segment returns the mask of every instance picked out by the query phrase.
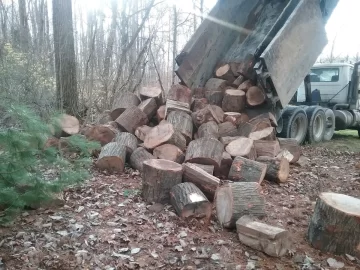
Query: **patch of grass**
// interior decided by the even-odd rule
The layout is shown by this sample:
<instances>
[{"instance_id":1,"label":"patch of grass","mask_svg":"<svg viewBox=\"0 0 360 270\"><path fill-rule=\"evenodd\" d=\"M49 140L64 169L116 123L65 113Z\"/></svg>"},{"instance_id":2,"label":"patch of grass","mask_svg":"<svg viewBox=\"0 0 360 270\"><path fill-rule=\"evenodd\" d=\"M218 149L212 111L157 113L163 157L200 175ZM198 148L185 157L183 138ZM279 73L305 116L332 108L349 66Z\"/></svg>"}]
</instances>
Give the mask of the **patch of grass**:
<instances>
[{"instance_id":1,"label":"patch of grass","mask_svg":"<svg viewBox=\"0 0 360 270\"><path fill-rule=\"evenodd\" d=\"M357 130L342 130L340 131L336 131L331 141L322 143L318 145L320 145L329 149L330 149L343 152L345 151L356 152L360 152L360 138L359 138Z\"/></svg>"}]
</instances>

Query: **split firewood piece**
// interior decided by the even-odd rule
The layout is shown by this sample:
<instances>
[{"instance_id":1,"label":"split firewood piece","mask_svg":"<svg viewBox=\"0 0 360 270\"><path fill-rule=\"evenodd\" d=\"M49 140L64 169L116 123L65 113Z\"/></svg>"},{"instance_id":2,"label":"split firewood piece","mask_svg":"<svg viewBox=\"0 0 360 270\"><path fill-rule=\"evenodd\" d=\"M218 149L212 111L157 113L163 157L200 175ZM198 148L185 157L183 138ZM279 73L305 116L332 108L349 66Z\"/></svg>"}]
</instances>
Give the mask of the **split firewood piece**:
<instances>
[{"instance_id":1,"label":"split firewood piece","mask_svg":"<svg viewBox=\"0 0 360 270\"><path fill-rule=\"evenodd\" d=\"M243 157L247 157L248 159L252 159L252 160L256 158L256 153L253 140L245 137L241 137L231 142L226 146L225 150L233 157L239 156Z\"/></svg>"},{"instance_id":2,"label":"split firewood piece","mask_svg":"<svg viewBox=\"0 0 360 270\"><path fill-rule=\"evenodd\" d=\"M236 89L241 90L245 92L247 92L249 88L250 88L254 85L253 84L250 80L247 80L243 82L238 86L238 88Z\"/></svg>"},{"instance_id":3,"label":"split firewood piece","mask_svg":"<svg viewBox=\"0 0 360 270\"><path fill-rule=\"evenodd\" d=\"M220 169L220 176L225 177L223 178L227 179L230 171L231 166L233 162L233 160L230 154L225 151L224 150L222 157L222 159Z\"/></svg>"},{"instance_id":4,"label":"split firewood piece","mask_svg":"<svg viewBox=\"0 0 360 270\"><path fill-rule=\"evenodd\" d=\"M193 98L198 99L206 98L205 97L205 92L207 90L203 87L196 87L198 88L194 88L193 91Z\"/></svg>"},{"instance_id":5,"label":"split firewood piece","mask_svg":"<svg viewBox=\"0 0 360 270\"><path fill-rule=\"evenodd\" d=\"M192 94L191 89L188 88L188 87L178 84L174 85L172 85L167 95L167 99L170 100L177 101L179 102L188 104L190 106L192 99Z\"/></svg>"},{"instance_id":6,"label":"split firewood piece","mask_svg":"<svg viewBox=\"0 0 360 270\"><path fill-rule=\"evenodd\" d=\"M118 125L121 130L124 131L128 132L133 134L135 132L136 128L140 126L145 125L148 123L148 118L147 116L140 108L136 107L130 107L125 110L115 121Z\"/></svg>"},{"instance_id":7,"label":"split firewood piece","mask_svg":"<svg viewBox=\"0 0 360 270\"><path fill-rule=\"evenodd\" d=\"M182 182L183 168L180 164L171 161L160 159L150 159L143 162L143 173L142 171L143 185L142 196L147 203L160 203L164 204L170 202L170 191L172 187Z\"/></svg>"},{"instance_id":8,"label":"split firewood piece","mask_svg":"<svg viewBox=\"0 0 360 270\"><path fill-rule=\"evenodd\" d=\"M230 84L235 80L235 76L231 69L231 66L229 64L225 64L216 69L215 76L220 79L222 79L226 81Z\"/></svg>"},{"instance_id":9,"label":"split firewood piece","mask_svg":"<svg viewBox=\"0 0 360 270\"><path fill-rule=\"evenodd\" d=\"M114 120L115 121L127 108L131 108L132 107L137 106L140 104L140 100L134 93L128 92L123 92L115 98L113 103L112 108L110 115L113 121Z\"/></svg>"},{"instance_id":10,"label":"split firewood piece","mask_svg":"<svg viewBox=\"0 0 360 270\"><path fill-rule=\"evenodd\" d=\"M255 125L265 120L266 122L266 120L270 121L271 126L276 127L278 126L277 121L275 117L271 112L267 112L259 115L255 117L248 121L252 124Z\"/></svg>"},{"instance_id":11,"label":"split firewood piece","mask_svg":"<svg viewBox=\"0 0 360 270\"><path fill-rule=\"evenodd\" d=\"M191 114L190 105L187 103L182 102L178 101L174 101L169 99L167 99L166 104L165 115L165 119L169 113L173 111L178 112L184 112L188 114Z\"/></svg>"},{"instance_id":12,"label":"split firewood piece","mask_svg":"<svg viewBox=\"0 0 360 270\"><path fill-rule=\"evenodd\" d=\"M100 169L101 170L106 170L110 172L116 172L121 173L124 171L124 167L126 159L126 147L116 142L112 142L107 144L101 149L101 150L100 154L96 163L96 167Z\"/></svg>"},{"instance_id":13,"label":"split firewood piece","mask_svg":"<svg viewBox=\"0 0 360 270\"><path fill-rule=\"evenodd\" d=\"M279 154L280 150L280 146L278 141L277 140L273 141L262 140L258 140L253 142L256 150L257 156L262 156L275 157Z\"/></svg>"},{"instance_id":14,"label":"split firewood piece","mask_svg":"<svg viewBox=\"0 0 360 270\"><path fill-rule=\"evenodd\" d=\"M236 136L237 132L237 130L236 125L230 122L223 122L218 125L219 132L218 130L219 136L219 137L232 136Z\"/></svg>"},{"instance_id":15,"label":"split firewood piece","mask_svg":"<svg viewBox=\"0 0 360 270\"><path fill-rule=\"evenodd\" d=\"M218 140L225 146L226 146L230 143L238 139L243 138L240 136L224 136L226 137L222 137Z\"/></svg>"},{"instance_id":16,"label":"split firewood piece","mask_svg":"<svg viewBox=\"0 0 360 270\"><path fill-rule=\"evenodd\" d=\"M214 121L210 121L201 125L198 129L197 134L197 138L213 138L217 139L219 136L219 129L217 123Z\"/></svg>"},{"instance_id":17,"label":"split firewood piece","mask_svg":"<svg viewBox=\"0 0 360 270\"><path fill-rule=\"evenodd\" d=\"M147 116L149 120L156 114L158 108L157 105L156 101L154 98L150 98L150 99L145 100L141 102L138 106Z\"/></svg>"},{"instance_id":18,"label":"split firewood piece","mask_svg":"<svg viewBox=\"0 0 360 270\"><path fill-rule=\"evenodd\" d=\"M348 254L356 257L360 257L359 242L360 244L360 226L359 222L360 214L360 201L358 198L336 193L321 193L316 203L314 212L309 224L308 233L307 237L313 247L324 252L328 252L340 255L343 254Z\"/></svg>"},{"instance_id":19,"label":"split firewood piece","mask_svg":"<svg viewBox=\"0 0 360 270\"><path fill-rule=\"evenodd\" d=\"M161 105L157 111L156 115L158 123L159 123L163 120L165 119L165 115L166 107L167 106L163 105L162 106Z\"/></svg>"},{"instance_id":20,"label":"split firewood piece","mask_svg":"<svg viewBox=\"0 0 360 270\"><path fill-rule=\"evenodd\" d=\"M153 150L153 154L156 158L161 159L169 160L177 163L182 164L185 158L184 152L180 150L177 146L170 144L164 144L157 147Z\"/></svg>"},{"instance_id":21,"label":"split firewood piece","mask_svg":"<svg viewBox=\"0 0 360 270\"><path fill-rule=\"evenodd\" d=\"M255 140L267 140L272 141L276 139L275 131L274 127L268 127L264 129L259 131L252 132L249 134L249 138Z\"/></svg>"},{"instance_id":22,"label":"split firewood piece","mask_svg":"<svg viewBox=\"0 0 360 270\"><path fill-rule=\"evenodd\" d=\"M173 186L170 192L170 200L172 205L176 211L178 215L182 218L196 217L199 218L210 218L212 211L212 205L202 192L197 186L192 183L181 183Z\"/></svg>"},{"instance_id":23,"label":"split firewood piece","mask_svg":"<svg viewBox=\"0 0 360 270\"><path fill-rule=\"evenodd\" d=\"M235 181L238 182L255 182L259 184L262 182L266 174L267 169L267 165L256 161L247 159L239 156L237 156L234 160L230 169L229 176L228 175L229 180Z\"/></svg>"},{"instance_id":24,"label":"split firewood piece","mask_svg":"<svg viewBox=\"0 0 360 270\"><path fill-rule=\"evenodd\" d=\"M256 250L263 252L268 255L274 257L281 257L287 254L291 246L291 244L289 232L282 228L276 227L260 222L249 216L242 216L236 223L236 227L240 242Z\"/></svg>"},{"instance_id":25,"label":"split firewood piece","mask_svg":"<svg viewBox=\"0 0 360 270\"><path fill-rule=\"evenodd\" d=\"M245 79L243 75L239 75L232 83L232 86L236 88L237 88L243 83Z\"/></svg>"},{"instance_id":26,"label":"split firewood piece","mask_svg":"<svg viewBox=\"0 0 360 270\"><path fill-rule=\"evenodd\" d=\"M95 121L97 125L105 124L112 121L112 119L110 115L111 110L105 110L104 112L99 115Z\"/></svg>"},{"instance_id":27,"label":"split firewood piece","mask_svg":"<svg viewBox=\"0 0 360 270\"><path fill-rule=\"evenodd\" d=\"M192 139L193 135L193 126L192 117L188 114L184 112L180 112L172 111L174 112L170 112L167 116L167 121L171 124L172 124L175 129L181 132L181 133L185 138L188 144Z\"/></svg>"},{"instance_id":28,"label":"split firewood piece","mask_svg":"<svg viewBox=\"0 0 360 270\"><path fill-rule=\"evenodd\" d=\"M185 158L185 162L196 163L207 165L215 165L215 173L219 169L221 164L222 154L224 150L224 147L222 143L216 139L212 138L201 138L196 140L191 141L187 149Z\"/></svg>"},{"instance_id":29,"label":"split firewood piece","mask_svg":"<svg viewBox=\"0 0 360 270\"><path fill-rule=\"evenodd\" d=\"M256 160L257 161L263 163L267 165L267 168L265 178L266 180L271 181L277 183L283 183L287 181L289 176L290 171L290 167L289 162L287 159L283 158L280 159L263 156L259 156Z\"/></svg>"},{"instance_id":30,"label":"split firewood piece","mask_svg":"<svg viewBox=\"0 0 360 270\"><path fill-rule=\"evenodd\" d=\"M184 169L183 178L184 182L190 182L196 185L206 196L211 202L214 198L215 193L220 183L220 180L216 177L197 166L197 164L187 163L186 163L182 165Z\"/></svg>"},{"instance_id":31,"label":"split firewood piece","mask_svg":"<svg viewBox=\"0 0 360 270\"><path fill-rule=\"evenodd\" d=\"M204 123L211 121L215 121L217 124L222 123L224 118L224 114L223 110L219 107L214 105L207 105L206 107L200 110L193 113L192 112L192 117L194 125L198 128L199 127Z\"/></svg>"},{"instance_id":32,"label":"split firewood piece","mask_svg":"<svg viewBox=\"0 0 360 270\"><path fill-rule=\"evenodd\" d=\"M146 125L142 125L142 126L136 128L135 133L135 135L139 140L144 141L146 136L152 129L152 127Z\"/></svg>"},{"instance_id":33,"label":"split firewood piece","mask_svg":"<svg viewBox=\"0 0 360 270\"><path fill-rule=\"evenodd\" d=\"M53 135L57 137L58 138L62 137L66 137L77 134L80 132L80 125L79 121L76 117L66 114L62 114L59 118L57 122L57 127L53 128L52 126L51 130L54 130ZM57 131L56 128L60 128Z\"/></svg>"},{"instance_id":34,"label":"split firewood piece","mask_svg":"<svg viewBox=\"0 0 360 270\"><path fill-rule=\"evenodd\" d=\"M222 101L222 108L224 112L239 112L243 110L244 110L246 102L246 94L245 92L241 90L227 89L225 92L224 97Z\"/></svg>"},{"instance_id":35,"label":"split firewood piece","mask_svg":"<svg viewBox=\"0 0 360 270\"><path fill-rule=\"evenodd\" d=\"M264 91L259 87L257 86L252 86L254 87L250 87L246 93L246 97L248 105L253 106L257 106L262 104L265 102L266 98Z\"/></svg>"},{"instance_id":36,"label":"split firewood piece","mask_svg":"<svg viewBox=\"0 0 360 270\"><path fill-rule=\"evenodd\" d=\"M131 154L136 150L138 146L138 142L137 138L133 134L125 132L124 132L117 134L114 140L114 142L120 143L120 144L125 146L126 148L127 153L127 157L130 158Z\"/></svg>"},{"instance_id":37,"label":"split firewood piece","mask_svg":"<svg viewBox=\"0 0 360 270\"><path fill-rule=\"evenodd\" d=\"M154 159L156 159L157 158L150 153L144 148L142 147L138 147L132 154L130 157L130 164L132 168L137 170L141 172L143 169L143 162L147 160Z\"/></svg>"},{"instance_id":38,"label":"split firewood piece","mask_svg":"<svg viewBox=\"0 0 360 270\"><path fill-rule=\"evenodd\" d=\"M300 146L296 140L297 139L287 138L278 138L279 143L282 150L285 149L289 151L293 156L293 158L290 162L291 164L295 164L299 159L302 153L301 147Z\"/></svg>"},{"instance_id":39,"label":"split firewood piece","mask_svg":"<svg viewBox=\"0 0 360 270\"><path fill-rule=\"evenodd\" d=\"M206 98L202 98L200 99L195 98L192 102L191 109L194 112L196 112L202 109L203 109L209 104Z\"/></svg>"},{"instance_id":40,"label":"split firewood piece","mask_svg":"<svg viewBox=\"0 0 360 270\"><path fill-rule=\"evenodd\" d=\"M238 126L245 123L249 121L249 117L244 113L232 112L225 112L224 115L224 122L230 122L237 126Z\"/></svg>"},{"instance_id":41,"label":"split firewood piece","mask_svg":"<svg viewBox=\"0 0 360 270\"><path fill-rule=\"evenodd\" d=\"M222 102L224 95L225 89L229 87L228 86L226 80L224 80L216 78L212 78L207 81L207 82L205 86L206 91L205 92L205 96L210 104L216 105L220 107L222 106Z\"/></svg>"},{"instance_id":42,"label":"split firewood piece","mask_svg":"<svg viewBox=\"0 0 360 270\"><path fill-rule=\"evenodd\" d=\"M206 165L194 163L188 163L186 164L191 164L195 165L211 175L213 175L214 171L214 166L212 165Z\"/></svg>"},{"instance_id":43,"label":"split firewood piece","mask_svg":"<svg viewBox=\"0 0 360 270\"><path fill-rule=\"evenodd\" d=\"M186 140L184 137L178 130L174 129L173 125L169 123L164 123L155 127L145 136L144 145L147 149L153 149L163 144L172 144L178 147L183 151L185 150L186 146Z\"/></svg>"},{"instance_id":44,"label":"split firewood piece","mask_svg":"<svg viewBox=\"0 0 360 270\"><path fill-rule=\"evenodd\" d=\"M163 105L163 101L162 90L158 87L142 87L139 92L141 100L143 101L149 99L154 98L157 105L158 106L159 106Z\"/></svg>"},{"instance_id":45,"label":"split firewood piece","mask_svg":"<svg viewBox=\"0 0 360 270\"><path fill-rule=\"evenodd\" d=\"M237 182L235 183L228 183L218 188L216 193L215 198L216 211L218 220L223 227L228 228L235 228L237 220L241 217L245 215L250 215L256 217L261 217L265 216L265 201L263 195L261 195L261 188L258 183L250 182Z\"/></svg>"},{"instance_id":46,"label":"split firewood piece","mask_svg":"<svg viewBox=\"0 0 360 270\"><path fill-rule=\"evenodd\" d=\"M254 126L252 124L248 123L244 123L240 125L238 129L238 133L237 135L245 137L249 137L249 135L253 132Z\"/></svg>"},{"instance_id":47,"label":"split firewood piece","mask_svg":"<svg viewBox=\"0 0 360 270\"><path fill-rule=\"evenodd\" d=\"M113 140L118 132L119 131L115 129L111 126L107 125L98 125L92 127L86 131L84 135L88 140L92 141L96 141L100 143L102 147L103 146L113 141Z\"/></svg>"}]
</instances>

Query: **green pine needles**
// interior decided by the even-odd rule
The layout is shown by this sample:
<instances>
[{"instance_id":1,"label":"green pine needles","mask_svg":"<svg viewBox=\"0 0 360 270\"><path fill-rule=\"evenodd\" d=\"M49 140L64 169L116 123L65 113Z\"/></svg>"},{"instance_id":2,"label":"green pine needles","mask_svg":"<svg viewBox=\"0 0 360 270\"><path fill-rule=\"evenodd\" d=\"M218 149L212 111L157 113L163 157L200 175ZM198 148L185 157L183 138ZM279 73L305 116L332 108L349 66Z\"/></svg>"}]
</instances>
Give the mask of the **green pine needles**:
<instances>
[{"instance_id":1,"label":"green pine needles","mask_svg":"<svg viewBox=\"0 0 360 270\"><path fill-rule=\"evenodd\" d=\"M55 117L52 122L52 125L45 124L35 113L23 106L9 105L0 104L1 114L1 119L11 119L11 124L6 127L0 123L0 223L4 224L12 220L17 213L26 206L41 205L50 201L57 194L69 186L79 184L89 177L89 170L91 163L91 158L90 153L94 150L99 148L99 143L89 142L80 135L71 136L66 140L67 150L76 152L75 157L67 158L56 147L45 147L45 143L51 135L49 126L53 126L57 122Z\"/></svg>"}]
</instances>

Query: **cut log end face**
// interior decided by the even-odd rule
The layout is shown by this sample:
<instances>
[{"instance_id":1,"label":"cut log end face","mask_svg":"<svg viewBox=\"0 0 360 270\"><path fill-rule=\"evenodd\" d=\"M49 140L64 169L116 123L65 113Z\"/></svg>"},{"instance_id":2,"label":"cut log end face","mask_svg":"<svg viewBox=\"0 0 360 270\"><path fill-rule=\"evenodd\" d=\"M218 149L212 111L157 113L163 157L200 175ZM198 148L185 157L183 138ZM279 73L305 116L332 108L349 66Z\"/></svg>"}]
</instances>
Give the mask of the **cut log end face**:
<instances>
[{"instance_id":1,"label":"cut log end face","mask_svg":"<svg viewBox=\"0 0 360 270\"><path fill-rule=\"evenodd\" d=\"M230 155L234 157L237 156L247 156L251 151L253 147L253 140L245 137L241 137L231 142L227 145L225 149Z\"/></svg>"},{"instance_id":2,"label":"cut log end face","mask_svg":"<svg viewBox=\"0 0 360 270\"><path fill-rule=\"evenodd\" d=\"M183 167L180 165L174 162L166 160L160 159L151 159L144 161L144 165L145 164L154 168L161 171L161 170L168 171L179 172L183 170Z\"/></svg>"},{"instance_id":3,"label":"cut log end face","mask_svg":"<svg viewBox=\"0 0 360 270\"><path fill-rule=\"evenodd\" d=\"M264 91L260 88L256 86L251 86L246 93L247 101L250 106L256 106L260 105L264 103L266 98Z\"/></svg>"},{"instance_id":4,"label":"cut log end face","mask_svg":"<svg viewBox=\"0 0 360 270\"><path fill-rule=\"evenodd\" d=\"M70 135L78 134L80 130L80 126L79 121L76 117L70 115L64 114L60 117L60 127L65 134Z\"/></svg>"},{"instance_id":5,"label":"cut log end face","mask_svg":"<svg viewBox=\"0 0 360 270\"><path fill-rule=\"evenodd\" d=\"M226 64L222 66L216 70L216 75L217 77L221 77L226 74L230 71L230 65L228 64Z\"/></svg>"}]
</instances>

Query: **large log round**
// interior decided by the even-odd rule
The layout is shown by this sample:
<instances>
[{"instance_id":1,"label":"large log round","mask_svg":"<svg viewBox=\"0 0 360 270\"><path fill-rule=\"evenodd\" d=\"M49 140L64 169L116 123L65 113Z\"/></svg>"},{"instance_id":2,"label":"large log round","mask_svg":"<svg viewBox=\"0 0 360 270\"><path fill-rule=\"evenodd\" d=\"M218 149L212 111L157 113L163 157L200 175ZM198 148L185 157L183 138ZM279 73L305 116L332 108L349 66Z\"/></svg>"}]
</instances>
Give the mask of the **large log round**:
<instances>
[{"instance_id":1,"label":"large log round","mask_svg":"<svg viewBox=\"0 0 360 270\"><path fill-rule=\"evenodd\" d=\"M134 106L138 106L140 104L140 100L134 93L128 92L123 92L115 98L112 107L112 109L110 113L111 118L115 121L126 109Z\"/></svg>"},{"instance_id":2,"label":"large log round","mask_svg":"<svg viewBox=\"0 0 360 270\"><path fill-rule=\"evenodd\" d=\"M185 156L183 152L183 151L176 146L171 144L164 144L157 147L153 150L153 154L156 158L161 159L169 160L180 164L184 162Z\"/></svg>"},{"instance_id":3,"label":"large log round","mask_svg":"<svg viewBox=\"0 0 360 270\"><path fill-rule=\"evenodd\" d=\"M192 99L192 93L190 89L185 86L178 84L174 85L172 85L167 95L167 99L168 99L181 102L186 103L190 106Z\"/></svg>"},{"instance_id":4,"label":"large log round","mask_svg":"<svg viewBox=\"0 0 360 270\"><path fill-rule=\"evenodd\" d=\"M106 170L110 172L116 172L121 173L123 172L126 159L126 147L116 142L111 142L104 146L101 150L101 152L96 163L95 162L96 167L100 169L101 170Z\"/></svg>"},{"instance_id":5,"label":"large log round","mask_svg":"<svg viewBox=\"0 0 360 270\"><path fill-rule=\"evenodd\" d=\"M143 162L150 159L155 159L157 158L150 153L144 148L142 147L138 147L132 154L130 157L130 164L132 168L137 170L141 172L143 169Z\"/></svg>"},{"instance_id":6,"label":"large log round","mask_svg":"<svg viewBox=\"0 0 360 270\"><path fill-rule=\"evenodd\" d=\"M198 129L197 134L197 138L213 138L217 139L219 136L219 129L217 123L214 121L210 121L201 125Z\"/></svg>"},{"instance_id":7,"label":"large log round","mask_svg":"<svg viewBox=\"0 0 360 270\"><path fill-rule=\"evenodd\" d=\"M62 114L59 118L57 124L60 129L59 132L57 129L54 133L55 136L59 138L61 137L65 137L80 133L80 125L79 121L76 117L66 114Z\"/></svg>"},{"instance_id":8,"label":"large log round","mask_svg":"<svg viewBox=\"0 0 360 270\"><path fill-rule=\"evenodd\" d=\"M266 164L251 160L239 156L234 158L234 160L231 166L228 176L229 180L243 182L255 182L259 184L262 182L266 174L267 169L267 165Z\"/></svg>"},{"instance_id":9,"label":"large log round","mask_svg":"<svg viewBox=\"0 0 360 270\"><path fill-rule=\"evenodd\" d=\"M192 117L188 114L184 112L180 112L172 111L167 115L167 119L166 120L171 124L172 124L175 129L181 132L181 133L185 138L188 144L192 139L193 133L193 128Z\"/></svg>"},{"instance_id":10,"label":"large log round","mask_svg":"<svg viewBox=\"0 0 360 270\"><path fill-rule=\"evenodd\" d=\"M239 138L229 143L225 148L228 153L233 157L239 156L246 157L252 159L256 158L256 154L253 140L248 138L243 137L239 137Z\"/></svg>"},{"instance_id":11,"label":"large log round","mask_svg":"<svg viewBox=\"0 0 360 270\"><path fill-rule=\"evenodd\" d=\"M257 86L252 86L254 87L250 87L246 93L247 103L251 106L257 106L262 104L265 102L266 98L265 94L263 90Z\"/></svg>"},{"instance_id":12,"label":"large log round","mask_svg":"<svg viewBox=\"0 0 360 270\"><path fill-rule=\"evenodd\" d=\"M115 121L118 125L121 130L124 131L128 132L133 134L135 132L136 128L140 126L145 125L148 123L148 119L147 115L139 108L134 106L133 107L127 108Z\"/></svg>"},{"instance_id":13,"label":"large log round","mask_svg":"<svg viewBox=\"0 0 360 270\"><path fill-rule=\"evenodd\" d=\"M107 125L98 125L90 128L85 132L85 136L88 140L92 141L96 141L100 143L102 147L103 146L113 141L113 140L118 132L118 131L111 126Z\"/></svg>"},{"instance_id":14,"label":"large log round","mask_svg":"<svg viewBox=\"0 0 360 270\"><path fill-rule=\"evenodd\" d=\"M297 139L287 138L278 138L281 150L286 150L290 152L293 156L293 158L290 162L291 164L295 164L299 159L302 153L301 147L300 146L296 140Z\"/></svg>"},{"instance_id":15,"label":"large log round","mask_svg":"<svg viewBox=\"0 0 360 270\"><path fill-rule=\"evenodd\" d=\"M267 168L265 178L266 180L271 181L277 183L283 183L287 181L289 176L290 169L289 162L286 158L274 158L263 156L264 157L259 157L255 160L262 163L267 164Z\"/></svg>"},{"instance_id":16,"label":"large log round","mask_svg":"<svg viewBox=\"0 0 360 270\"><path fill-rule=\"evenodd\" d=\"M133 134L125 132L124 132L117 134L117 135L114 140L114 141L123 145L126 147L127 155L129 158L133 152L134 151L136 150L138 145L138 141L136 137Z\"/></svg>"},{"instance_id":17,"label":"large log round","mask_svg":"<svg viewBox=\"0 0 360 270\"><path fill-rule=\"evenodd\" d=\"M245 92L241 90L227 89L225 92L224 97L222 103L222 108L224 112L240 112L244 110L245 109L246 99L246 94Z\"/></svg>"}]
</instances>

